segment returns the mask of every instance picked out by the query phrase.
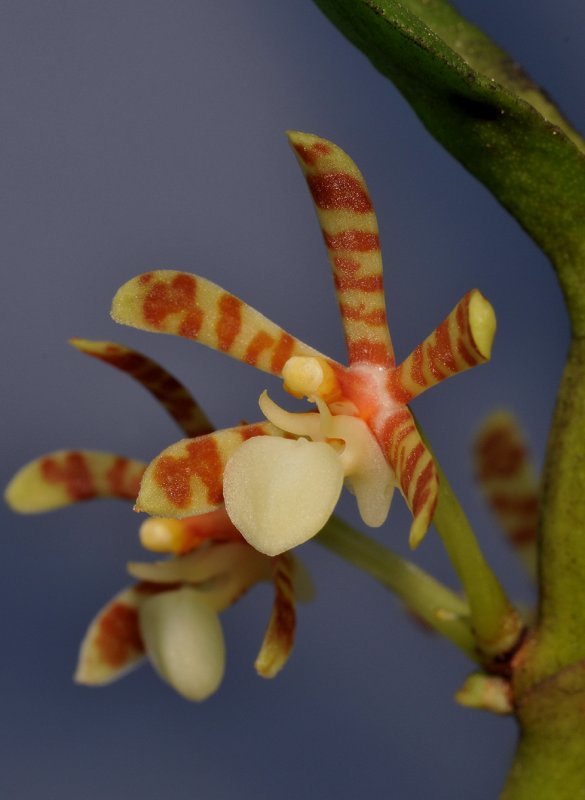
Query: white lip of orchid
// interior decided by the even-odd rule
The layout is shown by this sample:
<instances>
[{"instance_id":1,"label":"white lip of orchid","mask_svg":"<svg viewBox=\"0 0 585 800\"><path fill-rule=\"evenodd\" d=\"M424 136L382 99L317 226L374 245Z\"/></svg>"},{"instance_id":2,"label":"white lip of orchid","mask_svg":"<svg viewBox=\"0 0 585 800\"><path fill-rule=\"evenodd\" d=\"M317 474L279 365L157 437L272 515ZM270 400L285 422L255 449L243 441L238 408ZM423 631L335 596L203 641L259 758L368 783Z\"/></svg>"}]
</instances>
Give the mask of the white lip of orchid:
<instances>
[{"instance_id":1,"label":"white lip of orchid","mask_svg":"<svg viewBox=\"0 0 585 800\"><path fill-rule=\"evenodd\" d=\"M177 590L156 595L145 600L140 607L140 629L147 653L154 667L161 677L188 700L202 701L215 692L222 680L225 666L225 646L221 626L215 610L209 606L203 594L193 588L183 587Z\"/></svg>"},{"instance_id":2,"label":"white lip of orchid","mask_svg":"<svg viewBox=\"0 0 585 800\"><path fill-rule=\"evenodd\" d=\"M361 516L365 523L372 527L381 526L387 517L396 480L371 431L361 418L347 415L332 415L326 403L317 396L318 412L292 413L281 408L263 392L258 403L267 419L282 430L302 438L295 440L268 437L254 437L238 448L227 463L224 474L224 496L227 513L245 538L253 547L269 555L276 555L308 540L323 527L337 503L344 479L356 497Z\"/></svg>"}]
</instances>

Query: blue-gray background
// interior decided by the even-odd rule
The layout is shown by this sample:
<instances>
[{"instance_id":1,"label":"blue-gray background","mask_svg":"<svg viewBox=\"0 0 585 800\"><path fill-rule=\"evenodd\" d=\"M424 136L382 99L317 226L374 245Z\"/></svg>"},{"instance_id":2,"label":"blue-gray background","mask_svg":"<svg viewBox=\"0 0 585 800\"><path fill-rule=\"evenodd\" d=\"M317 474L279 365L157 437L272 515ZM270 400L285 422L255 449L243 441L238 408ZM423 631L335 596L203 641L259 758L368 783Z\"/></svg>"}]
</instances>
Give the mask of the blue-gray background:
<instances>
[{"instance_id":1,"label":"blue-gray background","mask_svg":"<svg viewBox=\"0 0 585 800\"><path fill-rule=\"evenodd\" d=\"M278 398L277 381L190 342L117 328L107 317L111 296L125 279L153 267L181 268L201 273L241 296L292 332L336 358L344 355L327 261L304 183L282 133L289 127L334 139L354 157L367 177L381 224L390 322L398 355L403 356L441 320L467 289L478 285L498 309L499 329L492 364L444 384L416 402L416 411L477 527L482 545L512 591L526 599L530 590L479 502L469 474L469 441L476 423L492 407L507 404L520 415L540 463L568 334L560 294L546 260L491 196L434 143L393 87L332 28L310 1L226 0L1 0L0 5L2 349L2 481L30 457L61 447L106 449L147 460L180 436L152 399L123 376L67 347L68 336L118 340L148 352L187 382L220 427L257 417L256 398L265 386ZM398 603L366 577L313 544L302 550L318 585L317 601L301 610L295 652L285 671L273 683L256 678L252 665L269 611L271 590L261 586L224 616L229 666L221 692L200 707L180 700L145 667L110 688L90 690L70 682L79 641L92 615L125 582L124 563L138 556L137 519L122 502L95 502L34 519L2 512L2 626L0 790L5 798L222 800L313 797L494 798L501 784L515 739L514 723L458 708L451 697L470 668L461 655L406 620ZM585 128L583 85L585 10L579 0L548 3L466 0L459 7L498 39L556 98L576 125ZM380 537L404 553L409 516L399 498ZM440 547L432 533L416 555L420 563L453 580Z\"/></svg>"}]
</instances>

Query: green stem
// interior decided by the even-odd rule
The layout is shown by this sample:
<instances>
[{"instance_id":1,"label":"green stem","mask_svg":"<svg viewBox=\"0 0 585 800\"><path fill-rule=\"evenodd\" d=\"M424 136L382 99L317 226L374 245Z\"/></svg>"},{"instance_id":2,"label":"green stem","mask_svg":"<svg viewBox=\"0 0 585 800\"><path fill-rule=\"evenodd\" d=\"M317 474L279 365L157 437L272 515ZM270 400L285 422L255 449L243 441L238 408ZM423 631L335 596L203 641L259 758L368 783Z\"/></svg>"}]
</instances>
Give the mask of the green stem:
<instances>
[{"instance_id":1,"label":"green stem","mask_svg":"<svg viewBox=\"0 0 585 800\"><path fill-rule=\"evenodd\" d=\"M473 636L468 621L469 610L467 604L456 594L419 568L376 542L355 530L337 517L332 517L315 540L369 574L400 598L411 611L439 633L451 641L473 660L479 661Z\"/></svg>"},{"instance_id":2,"label":"green stem","mask_svg":"<svg viewBox=\"0 0 585 800\"><path fill-rule=\"evenodd\" d=\"M560 387L549 442L544 473L541 524L539 547L539 612L537 629L534 634L531 650L518 677L518 691L521 692L568 666L585 660L585 538L585 339L575 338L572 343Z\"/></svg>"},{"instance_id":3,"label":"green stem","mask_svg":"<svg viewBox=\"0 0 585 800\"><path fill-rule=\"evenodd\" d=\"M439 494L437 506L433 520L469 601L472 624L480 651L490 659L508 653L519 639L522 629L520 617L510 602L499 581L485 560L468 520L440 466L436 464L439 477Z\"/></svg>"}]
</instances>

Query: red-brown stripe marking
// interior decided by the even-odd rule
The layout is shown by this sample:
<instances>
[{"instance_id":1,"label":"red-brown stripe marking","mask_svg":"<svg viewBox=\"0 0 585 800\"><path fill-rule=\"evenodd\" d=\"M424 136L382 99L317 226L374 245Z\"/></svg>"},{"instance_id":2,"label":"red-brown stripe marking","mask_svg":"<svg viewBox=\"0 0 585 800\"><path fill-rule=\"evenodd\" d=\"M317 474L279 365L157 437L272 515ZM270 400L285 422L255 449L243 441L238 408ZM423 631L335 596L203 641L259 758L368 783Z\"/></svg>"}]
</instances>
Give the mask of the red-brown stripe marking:
<instances>
[{"instance_id":1,"label":"red-brown stripe marking","mask_svg":"<svg viewBox=\"0 0 585 800\"><path fill-rule=\"evenodd\" d=\"M426 467L422 471L418 479L413 499L413 514L416 516L424 507L428 499L431 490L434 473L434 464L431 459ZM431 511L431 517L434 510L435 502Z\"/></svg>"},{"instance_id":2,"label":"red-brown stripe marking","mask_svg":"<svg viewBox=\"0 0 585 800\"><path fill-rule=\"evenodd\" d=\"M403 383L404 364L399 367L389 372L387 382L387 387L391 397L396 401L403 404L407 403L412 399L413 394Z\"/></svg>"},{"instance_id":3,"label":"red-brown stripe marking","mask_svg":"<svg viewBox=\"0 0 585 800\"><path fill-rule=\"evenodd\" d=\"M125 664L127 660L135 654L144 652L144 647L140 633L138 614L137 610L118 601L104 615L99 622L95 643L104 662L115 669Z\"/></svg>"},{"instance_id":4,"label":"red-brown stripe marking","mask_svg":"<svg viewBox=\"0 0 585 800\"><path fill-rule=\"evenodd\" d=\"M358 277L336 273L334 276L335 287L340 291L356 290L370 293L383 291L383 279L381 275L373 275Z\"/></svg>"},{"instance_id":5,"label":"red-brown stripe marking","mask_svg":"<svg viewBox=\"0 0 585 800\"><path fill-rule=\"evenodd\" d=\"M179 335L189 338L197 338L203 319L203 310L196 305L196 281L193 276L181 274L175 276L170 283L159 281L152 285L143 301L143 314L147 323L158 329L162 329L167 317L172 314L182 313L183 317L179 326Z\"/></svg>"},{"instance_id":6,"label":"red-brown stripe marking","mask_svg":"<svg viewBox=\"0 0 585 800\"><path fill-rule=\"evenodd\" d=\"M482 480L488 480L494 477L507 477L516 474L527 456L525 448L521 445L510 441L509 431L500 429L492 432L483 440L477 450L477 454L479 462L478 469L478 477Z\"/></svg>"},{"instance_id":7,"label":"red-brown stripe marking","mask_svg":"<svg viewBox=\"0 0 585 800\"><path fill-rule=\"evenodd\" d=\"M283 332L280 337L276 345L271 362L271 369L273 373L280 374L284 366L290 357L294 348L294 339L287 333Z\"/></svg>"},{"instance_id":8,"label":"red-brown stripe marking","mask_svg":"<svg viewBox=\"0 0 585 800\"><path fill-rule=\"evenodd\" d=\"M346 173L329 173L327 174L311 175L307 176L307 182L314 201L318 208L329 210L348 210L358 213L366 213L373 209L367 192L359 181Z\"/></svg>"},{"instance_id":9,"label":"red-brown stripe marking","mask_svg":"<svg viewBox=\"0 0 585 800\"><path fill-rule=\"evenodd\" d=\"M379 238L377 234L362 231L352 230L347 230L335 235L322 231L326 245L329 250L344 250L358 252L369 252L379 250Z\"/></svg>"},{"instance_id":10,"label":"red-brown stripe marking","mask_svg":"<svg viewBox=\"0 0 585 800\"><path fill-rule=\"evenodd\" d=\"M354 321L360 321L375 327L386 325L386 315L384 309L375 309L370 311L366 310L365 304L361 303L357 306L351 306L340 302L339 306L341 315L343 319Z\"/></svg>"},{"instance_id":11,"label":"red-brown stripe marking","mask_svg":"<svg viewBox=\"0 0 585 800\"><path fill-rule=\"evenodd\" d=\"M265 332L262 331L257 333L247 347L243 360L250 365L255 366L261 353L272 346L274 343L274 338Z\"/></svg>"},{"instance_id":12,"label":"red-brown stripe marking","mask_svg":"<svg viewBox=\"0 0 585 800\"><path fill-rule=\"evenodd\" d=\"M347 342L350 364L361 363L365 363L374 364L388 368L394 365L393 359L385 344L380 342L372 342L366 339Z\"/></svg>"},{"instance_id":13,"label":"red-brown stripe marking","mask_svg":"<svg viewBox=\"0 0 585 800\"><path fill-rule=\"evenodd\" d=\"M186 446L186 455L181 457L161 456L156 462L154 472L154 480L161 488L172 503L179 508L186 508L192 500L191 479L196 476L202 481L207 490L207 501L213 505L219 505L223 498L222 487L223 465L218 446L215 440L210 437L203 437L189 442Z\"/></svg>"},{"instance_id":14,"label":"red-brown stripe marking","mask_svg":"<svg viewBox=\"0 0 585 800\"><path fill-rule=\"evenodd\" d=\"M97 495L90 469L82 453L76 452L70 452L65 456L63 464L59 464L57 460L51 457L43 459L40 463L40 469L43 479L50 483L63 483L68 496L74 501L89 500Z\"/></svg>"},{"instance_id":15,"label":"red-brown stripe marking","mask_svg":"<svg viewBox=\"0 0 585 800\"><path fill-rule=\"evenodd\" d=\"M230 294L226 293L221 296L218 304L219 310L219 316L216 323L216 331L219 348L224 351L228 351L231 347L235 339L241 330L242 320L242 302L236 297Z\"/></svg>"},{"instance_id":16,"label":"red-brown stripe marking","mask_svg":"<svg viewBox=\"0 0 585 800\"><path fill-rule=\"evenodd\" d=\"M425 452L425 446L420 442L410 450L406 459L406 462L403 468L401 478L401 483L405 493L407 493L416 467L420 458L422 458Z\"/></svg>"},{"instance_id":17,"label":"red-brown stripe marking","mask_svg":"<svg viewBox=\"0 0 585 800\"><path fill-rule=\"evenodd\" d=\"M111 494L118 497L133 500L137 497L140 486L141 475L133 476L128 476L127 472L130 463L129 460L123 457L118 457L111 468L106 474L106 478Z\"/></svg>"},{"instance_id":18,"label":"red-brown stripe marking","mask_svg":"<svg viewBox=\"0 0 585 800\"><path fill-rule=\"evenodd\" d=\"M329 154L331 151L331 147L322 142L316 142L309 147L301 144L292 145L300 158L308 165L313 165L318 160L320 156Z\"/></svg>"}]
</instances>

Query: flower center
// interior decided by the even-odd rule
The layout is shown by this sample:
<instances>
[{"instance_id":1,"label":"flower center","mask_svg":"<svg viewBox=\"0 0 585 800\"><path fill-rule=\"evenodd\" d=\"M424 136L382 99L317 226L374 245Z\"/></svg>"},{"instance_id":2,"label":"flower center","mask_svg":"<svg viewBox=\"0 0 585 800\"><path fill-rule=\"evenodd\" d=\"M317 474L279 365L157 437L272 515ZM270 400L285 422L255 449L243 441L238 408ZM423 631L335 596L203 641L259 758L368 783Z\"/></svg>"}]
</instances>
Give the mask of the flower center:
<instances>
[{"instance_id":1,"label":"flower center","mask_svg":"<svg viewBox=\"0 0 585 800\"><path fill-rule=\"evenodd\" d=\"M258 402L265 416L273 425L297 439L265 436L249 439L234 452L225 467L223 488L226 511L234 524L252 546L269 555L276 555L311 538L325 525L337 503L344 483L355 496L362 519L371 527L380 526L386 520L396 480L369 426L358 416L332 412L328 402L337 411L342 394L334 371L324 359L292 357L285 365L283 372L286 390L299 397L306 396L317 405L317 411L294 413L286 411L271 400L265 391Z\"/></svg>"}]
</instances>

